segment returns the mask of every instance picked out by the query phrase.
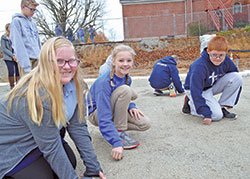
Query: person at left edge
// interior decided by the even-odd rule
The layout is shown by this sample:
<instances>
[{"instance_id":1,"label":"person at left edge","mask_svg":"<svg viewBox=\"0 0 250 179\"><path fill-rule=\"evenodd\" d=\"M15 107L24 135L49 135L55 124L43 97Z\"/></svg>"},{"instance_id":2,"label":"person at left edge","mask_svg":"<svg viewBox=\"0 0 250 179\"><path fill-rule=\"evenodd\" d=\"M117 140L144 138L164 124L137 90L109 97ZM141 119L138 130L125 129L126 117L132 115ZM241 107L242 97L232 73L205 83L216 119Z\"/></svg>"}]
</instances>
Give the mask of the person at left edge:
<instances>
[{"instance_id":1,"label":"person at left edge","mask_svg":"<svg viewBox=\"0 0 250 179\"><path fill-rule=\"evenodd\" d=\"M77 76L79 60L77 60L76 54L72 43L63 37L55 37L48 40L43 46L41 50L40 59L37 66L29 73L23 77L12 91L6 97L1 99L0 106L0 178L18 178L41 179L59 178L62 179L79 179L74 169L76 166L76 159L74 153L63 137L66 130L73 141L86 167L84 176L89 177L99 176L103 179L105 179L101 168L93 149L90 137L84 117L84 104L82 91Z\"/></svg>"}]
</instances>

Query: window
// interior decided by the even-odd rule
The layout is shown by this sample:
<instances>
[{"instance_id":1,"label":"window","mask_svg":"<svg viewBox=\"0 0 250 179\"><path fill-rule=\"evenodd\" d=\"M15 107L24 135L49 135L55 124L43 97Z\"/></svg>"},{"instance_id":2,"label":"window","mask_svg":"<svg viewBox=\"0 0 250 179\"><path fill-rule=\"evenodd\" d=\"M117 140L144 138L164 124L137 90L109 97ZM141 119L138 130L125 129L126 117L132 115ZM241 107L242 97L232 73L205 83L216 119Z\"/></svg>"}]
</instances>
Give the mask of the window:
<instances>
[{"instance_id":1,"label":"window","mask_svg":"<svg viewBox=\"0 0 250 179\"><path fill-rule=\"evenodd\" d=\"M242 4L240 2L236 2L234 5L233 10L233 14L241 13L242 11Z\"/></svg>"}]
</instances>

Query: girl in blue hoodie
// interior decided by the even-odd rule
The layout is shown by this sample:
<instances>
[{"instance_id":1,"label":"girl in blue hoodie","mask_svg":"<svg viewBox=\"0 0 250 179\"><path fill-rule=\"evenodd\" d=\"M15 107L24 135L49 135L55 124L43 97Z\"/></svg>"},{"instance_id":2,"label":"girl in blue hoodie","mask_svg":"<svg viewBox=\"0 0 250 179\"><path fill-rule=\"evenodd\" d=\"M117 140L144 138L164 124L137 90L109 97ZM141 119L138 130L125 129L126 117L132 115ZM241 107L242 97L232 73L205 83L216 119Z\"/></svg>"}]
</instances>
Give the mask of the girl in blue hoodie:
<instances>
[{"instance_id":1,"label":"girl in blue hoodie","mask_svg":"<svg viewBox=\"0 0 250 179\"><path fill-rule=\"evenodd\" d=\"M134 90L130 86L132 81L130 76L128 75L132 67L135 55L134 50L128 46L124 45L118 45L112 52L112 70L105 73L98 78L93 84L90 89L92 101L89 100L89 119L92 124L98 126L105 140L109 142L113 147L111 155L116 161L122 159L123 149L131 149L136 147L140 145L140 143L130 138L125 132L127 130L133 130L144 131L150 128L149 119L138 109L136 107L135 103L131 102L131 100L135 100L137 96Z\"/></svg>"},{"instance_id":2,"label":"girl in blue hoodie","mask_svg":"<svg viewBox=\"0 0 250 179\"><path fill-rule=\"evenodd\" d=\"M187 95L185 98L184 105L182 111L185 113L191 113L192 115L201 116L204 118L204 123L208 125L213 121L219 121L224 117L234 119L237 117L235 113L231 113L226 110L232 108L238 101L242 83L242 78L239 74L237 68L230 58L226 54L228 50L228 45L227 41L224 37L220 36L216 36L209 41L208 47L203 50L200 57L193 63L191 65L184 84L185 91ZM218 101L214 96L218 94L222 94L221 95Z\"/></svg>"}]
</instances>

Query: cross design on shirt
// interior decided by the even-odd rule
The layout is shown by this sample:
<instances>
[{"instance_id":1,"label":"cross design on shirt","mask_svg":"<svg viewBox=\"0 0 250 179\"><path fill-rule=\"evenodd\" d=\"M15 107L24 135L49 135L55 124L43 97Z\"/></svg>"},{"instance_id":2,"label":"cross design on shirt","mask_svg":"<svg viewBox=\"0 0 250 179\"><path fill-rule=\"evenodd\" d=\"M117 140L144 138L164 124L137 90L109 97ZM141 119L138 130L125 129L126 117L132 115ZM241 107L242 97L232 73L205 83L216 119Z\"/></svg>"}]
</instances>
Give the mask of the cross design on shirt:
<instances>
[{"instance_id":1,"label":"cross design on shirt","mask_svg":"<svg viewBox=\"0 0 250 179\"><path fill-rule=\"evenodd\" d=\"M209 80L211 77L212 81L211 86L214 84L215 80L218 76L217 74L216 76L214 71L209 77Z\"/></svg>"}]
</instances>

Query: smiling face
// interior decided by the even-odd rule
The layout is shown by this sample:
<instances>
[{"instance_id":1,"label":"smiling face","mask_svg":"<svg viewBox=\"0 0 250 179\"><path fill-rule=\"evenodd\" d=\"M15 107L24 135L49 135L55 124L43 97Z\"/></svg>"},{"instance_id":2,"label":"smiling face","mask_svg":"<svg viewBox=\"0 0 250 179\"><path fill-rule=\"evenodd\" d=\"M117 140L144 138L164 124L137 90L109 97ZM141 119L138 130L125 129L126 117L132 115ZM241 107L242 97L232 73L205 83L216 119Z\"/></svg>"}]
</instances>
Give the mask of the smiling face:
<instances>
[{"instance_id":1,"label":"smiling face","mask_svg":"<svg viewBox=\"0 0 250 179\"><path fill-rule=\"evenodd\" d=\"M60 81L62 85L64 85L70 82L73 78L77 70L77 66L75 67L70 66L68 62L66 62L62 67L58 67L59 69L60 77ZM56 50L56 59L59 60L64 60L69 61L67 60L72 60L76 59L75 54L75 52L72 46L67 46L69 47L61 47L57 49Z\"/></svg>"},{"instance_id":2,"label":"smiling face","mask_svg":"<svg viewBox=\"0 0 250 179\"><path fill-rule=\"evenodd\" d=\"M224 61L226 54L227 53L223 51L219 51L213 50L212 51L208 51L210 61L215 65L218 66Z\"/></svg>"},{"instance_id":3,"label":"smiling face","mask_svg":"<svg viewBox=\"0 0 250 179\"><path fill-rule=\"evenodd\" d=\"M114 59L112 59L112 62L114 66L115 72L115 73L118 77L122 78L131 71L133 64L133 58L132 54L128 51L121 51L117 53Z\"/></svg>"}]
</instances>

